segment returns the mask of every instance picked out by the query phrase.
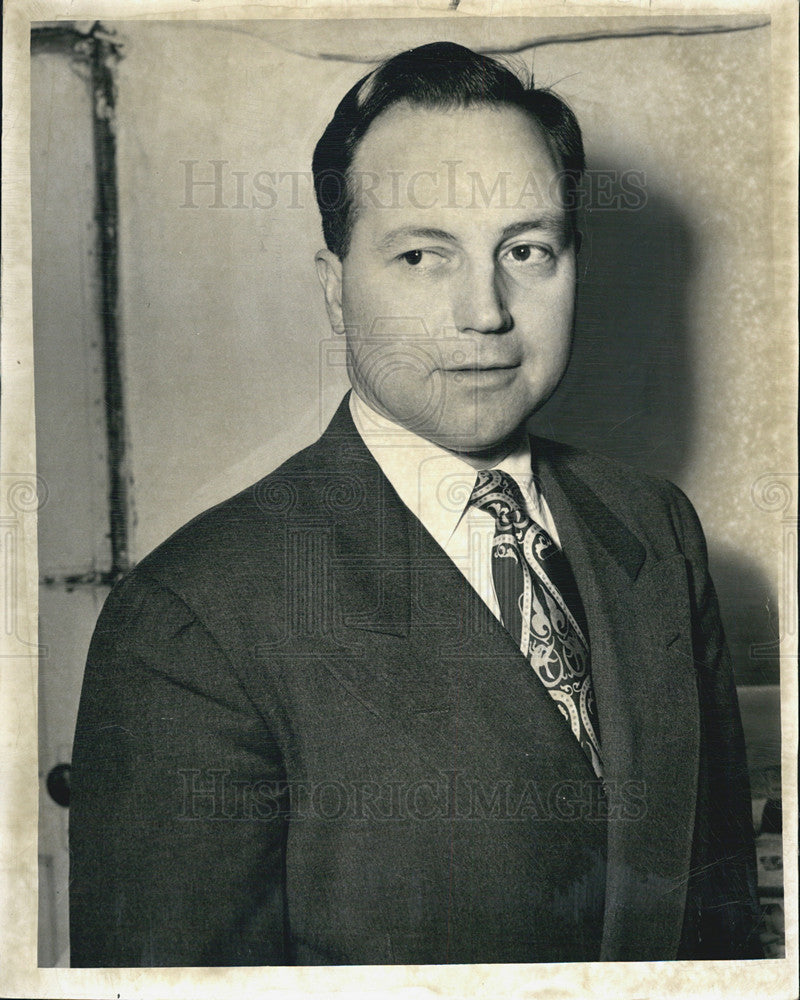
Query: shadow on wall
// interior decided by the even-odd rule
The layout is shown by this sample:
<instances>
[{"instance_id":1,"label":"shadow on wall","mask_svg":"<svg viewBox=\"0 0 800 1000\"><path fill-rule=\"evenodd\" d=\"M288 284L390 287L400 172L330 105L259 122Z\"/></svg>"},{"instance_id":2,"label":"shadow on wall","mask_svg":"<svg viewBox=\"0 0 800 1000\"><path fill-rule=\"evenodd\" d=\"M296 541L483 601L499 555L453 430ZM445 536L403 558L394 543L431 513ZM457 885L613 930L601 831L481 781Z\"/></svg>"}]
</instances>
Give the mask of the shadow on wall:
<instances>
[{"instance_id":1,"label":"shadow on wall","mask_svg":"<svg viewBox=\"0 0 800 1000\"><path fill-rule=\"evenodd\" d=\"M537 432L598 452L654 474L680 480L691 450L694 400L690 326L687 302L696 261L691 229L677 206L665 197L645 188L642 174L602 165L588 172L582 193L583 207L579 223L583 238L579 261L579 279L575 342L570 366L560 389L533 422Z\"/></svg>"},{"instance_id":2,"label":"shadow on wall","mask_svg":"<svg viewBox=\"0 0 800 1000\"><path fill-rule=\"evenodd\" d=\"M734 665L737 685L776 685L780 684L779 643L780 629L777 596L769 581L753 565L738 552L711 546L709 557L711 571L719 597L723 622Z\"/></svg>"},{"instance_id":3,"label":"shadow on wall","mask_svg":"<svg viewBox=\"0 0 800 1000\"><path fill-rule=\"evenodd\" d=\"M589 170L584 186L575 345L569 369L557 393L530 423L534 432L603 454L655 475L681 482L689 465L697 408L692 346L694 333L689 313L690 291L699 262L692 230L680 208L670 198L645 188L643 176L608 164ZM776 638L776 596L756 567L737 554L715 550L712 538L710 558L738 684L778 684L778 656L767 648L753 655L753 647L768 647Z\"/></svg>"}]
</instances>

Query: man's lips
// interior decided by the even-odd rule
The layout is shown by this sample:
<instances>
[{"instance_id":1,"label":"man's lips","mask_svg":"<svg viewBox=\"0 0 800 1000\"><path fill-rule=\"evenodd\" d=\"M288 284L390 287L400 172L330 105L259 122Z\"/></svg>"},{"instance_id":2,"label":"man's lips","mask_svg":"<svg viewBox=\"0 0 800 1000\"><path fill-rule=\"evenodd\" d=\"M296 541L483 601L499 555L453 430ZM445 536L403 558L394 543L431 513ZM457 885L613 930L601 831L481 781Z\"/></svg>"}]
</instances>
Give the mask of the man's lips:
<instances>
[{"instance_id":1,"label":"man's lips","mask_svg":"<svg viewBox=\"0 0 800 1000\"><path fill-rule=\"evenodd\" d=\"M503 371L512 370L520 367L520 363L501 363L497 364L474 365L476 364L443 367L439 370L449 373L477 373L493 371Z\"/></svg>"}]
</instances>

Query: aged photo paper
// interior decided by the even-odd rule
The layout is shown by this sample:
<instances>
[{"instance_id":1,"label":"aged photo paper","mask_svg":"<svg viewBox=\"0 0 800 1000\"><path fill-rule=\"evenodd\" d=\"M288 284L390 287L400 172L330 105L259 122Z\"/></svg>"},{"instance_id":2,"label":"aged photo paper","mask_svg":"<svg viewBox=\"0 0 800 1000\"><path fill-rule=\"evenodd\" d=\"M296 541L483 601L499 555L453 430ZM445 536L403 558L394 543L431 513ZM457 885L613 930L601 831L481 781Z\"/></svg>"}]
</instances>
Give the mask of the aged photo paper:
<instances>
[{"instance_id":1,"label":"aged photo paper","mask_svg":"<svg viewBox=\"0 0 800 1000\"><path fill-rule=\"evenodd\" d=\"M215 0L8 0L4 7L0 507L3 557L0 740L2 891L0 994L11 997L409 997L792 997L797 995L797 454L797 9L787 0L738 4L625 0L609 3L418 0L414 3L298 2L227 5ZM84 663L97 616L115 582L190 519L255 482L322 435L349 385L342 337L332 331L313 261L324 242L311 174L311 153L344 93L384 58L433 41L451 41L499 59L567 100L582 126L588 166L580 194L578 293L573 353L564 381L529 424L533 433L598 453L680 487L701 517L733 667L748 757L765 959L747 961L97 969L70 968L68 921L70 762ZM473 177L472 197L485 204L504 195L504 179ZM410 201L430 196L430 177L401 180Z\"/></svg>"}]
</instances>

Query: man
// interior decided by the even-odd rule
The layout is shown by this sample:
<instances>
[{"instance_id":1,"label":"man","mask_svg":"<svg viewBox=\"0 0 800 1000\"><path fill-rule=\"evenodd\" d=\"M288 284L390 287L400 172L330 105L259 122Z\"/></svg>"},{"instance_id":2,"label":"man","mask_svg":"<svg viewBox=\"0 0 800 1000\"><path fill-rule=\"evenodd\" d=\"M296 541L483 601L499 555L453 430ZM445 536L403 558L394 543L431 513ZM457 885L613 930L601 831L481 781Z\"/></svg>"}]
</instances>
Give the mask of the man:
<instances>
[{"instance_id":1,"label":"man","mask_svg":"<svg viewBox=\"0 0 800 1000\"><path fill-rule=\"evenodd\" d=\"M91 646L75 742L71 844L72 965L80 966L526 962L756 957L754 869L746 767L735 693L699 523L679 490L560 444L526 436L526 420L553 393L567 365L572 333L578 242L574 205L583 159L580 131L570 110L553 94L530 88L493 60L443 42L402 53L363 79L345 96L315 151L314 174L326 245L316 258L332 328L345 337L352 388L320 440L256 485L194 520L143 561L110 595Z\"/></svg>"}]
</instances>

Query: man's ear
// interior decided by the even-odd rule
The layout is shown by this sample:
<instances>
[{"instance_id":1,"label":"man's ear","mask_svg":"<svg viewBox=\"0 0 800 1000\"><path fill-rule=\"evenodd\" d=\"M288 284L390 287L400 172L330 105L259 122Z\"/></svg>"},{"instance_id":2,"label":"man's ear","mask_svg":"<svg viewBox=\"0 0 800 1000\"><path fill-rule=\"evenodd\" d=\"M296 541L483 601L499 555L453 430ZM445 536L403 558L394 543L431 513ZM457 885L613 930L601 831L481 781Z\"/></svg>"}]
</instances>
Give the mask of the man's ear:
<instances>
[{"instance_id":1,"label":"man's ear","mask_svg":"<svg viewBox=\"0 0 800 1000\"><path fill-rule=\"evenodd\" d=\"M342 310L342 263L338 256L326 249L320 249L315 256L315 262L318 276L324 292L328 316L333 331L338 334L345 334L345 328Z\"/></svg>"}]
</instances>

